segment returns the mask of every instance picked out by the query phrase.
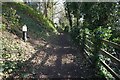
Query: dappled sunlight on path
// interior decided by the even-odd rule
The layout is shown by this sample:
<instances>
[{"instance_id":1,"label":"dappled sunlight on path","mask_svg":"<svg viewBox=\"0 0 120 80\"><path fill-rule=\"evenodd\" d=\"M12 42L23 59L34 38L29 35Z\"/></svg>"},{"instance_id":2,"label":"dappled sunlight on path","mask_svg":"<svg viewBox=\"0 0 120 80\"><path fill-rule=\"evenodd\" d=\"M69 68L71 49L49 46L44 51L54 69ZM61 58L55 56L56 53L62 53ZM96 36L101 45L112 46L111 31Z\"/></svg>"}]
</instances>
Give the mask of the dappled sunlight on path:
<instances>
[{"instance_id":1,"label":"dappled sunlight on path","mask_svg":"<svg viewBox=\"0 0 120 80\"><path fill-rule=\"evenodd\" d=\"M41 46L43 47L39 47L39 49L26 61L22 63L24 65L18 69L21 69L15 73L12 74L15 78L20 77L31 78L29 77L36 78L88 78L92 76L94 76L94 70L89 68L89 64L84 58L80 50L77 49L72 43L69 35L65 33L66 34L62 33L61 35L55 35L57 36L53 38L52 35L47 42L42 42L45 44ZM21 74L24 74L22 77ZM38 43L40 42L39 40Z\"/></svg>"}]
</instances>

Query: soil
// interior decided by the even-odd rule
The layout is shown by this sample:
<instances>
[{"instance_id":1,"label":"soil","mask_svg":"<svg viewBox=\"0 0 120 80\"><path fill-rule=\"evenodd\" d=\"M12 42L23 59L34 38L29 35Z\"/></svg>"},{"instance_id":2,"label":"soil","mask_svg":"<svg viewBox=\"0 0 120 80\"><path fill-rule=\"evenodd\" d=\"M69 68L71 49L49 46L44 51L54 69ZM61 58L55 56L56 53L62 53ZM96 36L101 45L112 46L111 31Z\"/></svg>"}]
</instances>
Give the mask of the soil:
<instances>
[{"instance_id":1,"label":"soil","mask_svg":"<svg viewBox=\"0 0 120 80\"><path fill-rule=\"evenodd\" d=\"M90 67L90 63L85 59L81 50L75 47L75 45L73 45L70 35L67 33L61 33L57 35L53 35L48 38L48 40L44 41L37 41L38 43L36 44L42 44L42 47L38 48L37 49L36 53L33 54L29 59L22 63L20 63L24 66L19 67L19 70L13 73L12 74L11 76L15 78L23 77L26 78L81 78L86 79L91 78L95 78L95 69ZM35 43L34 45L36 45Z\"/></svg>"}]
</instances>

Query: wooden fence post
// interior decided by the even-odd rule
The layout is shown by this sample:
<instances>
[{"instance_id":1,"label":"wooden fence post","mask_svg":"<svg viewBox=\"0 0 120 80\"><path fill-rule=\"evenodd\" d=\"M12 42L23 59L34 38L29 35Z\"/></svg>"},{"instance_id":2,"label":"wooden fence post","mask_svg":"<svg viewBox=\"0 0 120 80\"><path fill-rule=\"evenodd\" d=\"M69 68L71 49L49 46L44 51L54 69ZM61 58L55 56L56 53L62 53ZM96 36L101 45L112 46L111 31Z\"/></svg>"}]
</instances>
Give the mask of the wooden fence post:
<instances>
[{"instance_id":1,"label":"wooden fence post","mask_svg":"<svg viewBox=\"0 0 120 80\"><path fill-rule=\"evenodd\" d=\"M96 31L94 34L94 42L93 40L94 45L93 56L94 54L93 59L92 63L93 61L93 67L96 67L99 61L99 51L101 47L102 43L102 38L100 36L101 32L100 31Z\"/></svg>"},{"instance_id":2,"label":"wooden fence post","mask_svg":"<svg viewBox=\"0 0 120 80\"><path fill-rule=\"evenodd\" d=\"M86 36L85 32L85 28L83 28L83 32L82 39L82 45L81 43L82 47L82 51L84 52L85 46L85 40Z\"/></svg>"}]
</instances>

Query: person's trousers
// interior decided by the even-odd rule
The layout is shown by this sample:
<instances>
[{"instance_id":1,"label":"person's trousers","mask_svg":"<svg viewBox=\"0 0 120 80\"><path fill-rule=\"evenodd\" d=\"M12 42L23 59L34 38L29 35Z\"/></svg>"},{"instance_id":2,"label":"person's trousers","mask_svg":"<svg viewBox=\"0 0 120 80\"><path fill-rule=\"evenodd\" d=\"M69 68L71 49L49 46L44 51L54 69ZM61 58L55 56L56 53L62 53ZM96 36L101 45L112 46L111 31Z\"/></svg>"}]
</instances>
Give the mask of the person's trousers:
<instances>
[{"instance_id":1,"label":"person's trousers","mask_svg":"<svg viewBox=\"0 0 120 80\"><path fill-rule=\"evenodd\" d=\"M23 31L23 40L26 41L27 41L27 32L25 31Z\"/></svg>"}]
</instances>

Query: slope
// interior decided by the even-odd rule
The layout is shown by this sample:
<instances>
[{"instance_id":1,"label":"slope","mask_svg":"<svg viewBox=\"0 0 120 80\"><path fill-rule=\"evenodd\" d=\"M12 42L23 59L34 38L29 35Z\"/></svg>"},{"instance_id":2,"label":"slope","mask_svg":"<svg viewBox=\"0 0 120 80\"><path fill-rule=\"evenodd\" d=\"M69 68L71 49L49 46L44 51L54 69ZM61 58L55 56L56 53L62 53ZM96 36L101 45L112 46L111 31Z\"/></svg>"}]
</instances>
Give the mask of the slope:
<instances>
[{"instance_id":1,"label":"slope","mask_svg":"<svg viewBox=\"0 0 120 80\"><path fill-rule=\"evenodd\" d=\"M19 3L7 3L3 5L3 23L5 26L7 30L2 31L2 34L1 36L3 41L2 41L4 45L3 47L3 51L2 55L3 59L2 63L1 63L4 70L2 70L3 74L2 74L4 78L52 78L80 78L84 79L91 78L97 78L100 76L96 75L96 70L90 67L90 63L87 62L84 58L82 52L73 45L70 35L66 33L54 34L54 30L56 32L49 24L48 20L41 18L41 16L35 13L33 9L23 4ZM24 42L21 38L22 37L22 33L21 29L23 25L27 25L28 27L28 33L29 37L28 42Z\"/></svg>"},{"instance_id":2,"label":"slope","mask_svg":"<svg viewBox=\"0 0 120 80\"><path fill-rule=\"evenodd\" d=\"M22 64L19 64L30 58L32 54L36 52L37 51L36 49L42 45L49 36L49 34L54 34L56 31L53 24L48 19L44 18L44 17L39 11L39 14L30 7L21 3L3 3L2 6L2 29L0 29L0 45L2 45L1 49L0 60L0 79L4 77L8 77L11 73L17 71L18 67ZM25 43L22 39L22 27L23 25L27 25L28 29L28 41L26 42ZM25 13L26 12L28 13Z\"/></svg>"}]
</instances>

